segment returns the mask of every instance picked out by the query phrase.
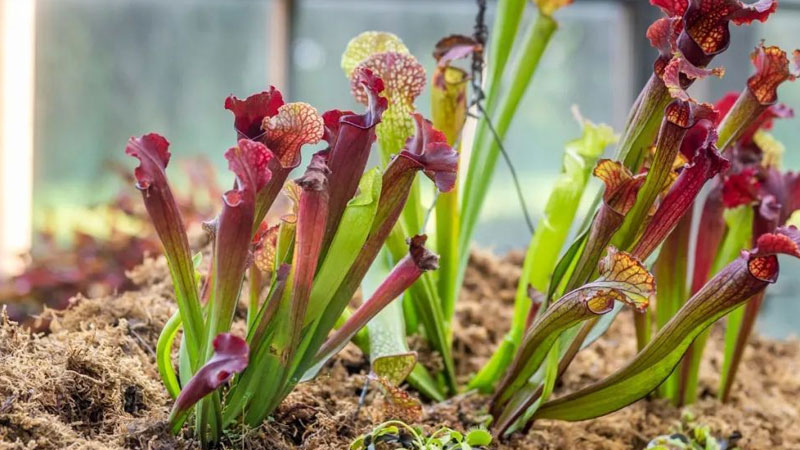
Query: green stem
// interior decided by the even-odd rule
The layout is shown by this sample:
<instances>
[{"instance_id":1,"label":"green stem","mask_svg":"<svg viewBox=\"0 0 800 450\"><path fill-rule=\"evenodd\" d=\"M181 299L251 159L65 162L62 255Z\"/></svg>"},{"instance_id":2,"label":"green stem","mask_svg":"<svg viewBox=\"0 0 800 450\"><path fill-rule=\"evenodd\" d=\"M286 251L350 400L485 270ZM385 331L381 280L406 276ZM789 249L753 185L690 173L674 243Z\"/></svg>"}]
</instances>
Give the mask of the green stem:
<instances>
[{"instance_id":1,"label":"green stem","mask_svg":"<svg viewBox=\"0 0 800 450\"><path fill-rule=\"evenodd\" d=\"M260 270L253 265L250 268L248 272L249 276L248 307L247 314L247 330L251 329L259 310L259 296L261 289L263 276Z\"/></svg>"},{"instance_id":2,"label":"green stem","mask_svg":"<svg viewBox=\"0 0 800 450\"><path fill-rule=\"evenodd\" d=\"M636 173L647 150L652 144L658 131L666 107L672 99L666 87L659 77L653 73L634 104L630 114L614 160L622 161L632 172Z\"/></svg>"},{"instance_id":3,"label":"green stem","mask_svg":"<svg viewBox=\"0 0 800 450\"><path fill-rule=\"evenodd\" d=\"M461 232L459 238L459 273L457 287L462 283L468 259L472 235L485 199L499 154L500 146L488 126L489 118L484 116L480 120L475 136L474 145L465 181L461 207ZM520 103L531 81L543 54L558 25L553 18L540 13L528 30L524 42L524 46L510 72L514 75L509 90L502 98L498 107L499 111L496 117L493 113L494 99L499 88L500 78L489 78L489 100L485 109L495 120L495 127L499 139L503 140ZM510 39L503 43L509 47Z\"/></svg>"},{"instance_id":4,"label":"green stem","mask_svg":"<svg viewBox=\"0 0 800 450\"><path fill-rule=\"evenodd\" d=\"M687 279L688 275L688 255L692 221L692 213L690 209L680 221L676 227L663 244L654 268L654 272L658 288L658 300L656 304L656 328L660 329L676 314L687 295L688 291ZM659 387L659 396L675 400L678 382L678 375L674 373Z\"/></svg>"},{"instance_id":5,"label":"green stem","mask_svg":"<svg viewBox=\"0 0 800 450\"><path fill-rule=\"evenodd\" d=\"M176 311L166 323L160 334L157 342L156 355L158 370L164 384L169 394L176 399L180 391L180 385L173 367L171 354L174 340L181 325L181 320L180 311Z\"/></svg>"},{"instance_id":6,"label":"green stem","mask_svg":"<svg viewBox=\"0 0 800 450\"><path fill-rule=\"evenodd\" d=\"M443 315L448 324L452 322L455 309L458 273L457 271L458 255L459 218L458 191L457 187L450 192L440 194L435 207L436 221L436 248L440 258L440 266L438 270L438 291L442 304Z\"/></svg>"},{"instance_id":7,"label":"green stem","mask_svg":"<svg viewBox=\"0 0 800 450\"><path fill-rule=\"evenodd\" d=\"M725 237L716 257L708 278L716 274L730 262L736 259L741 251L749 246L752 234L753 210L748 204L726 212L726 221L728 228ZM681 363L680 373L679 404L684 405L693 403L697 400L699 376L699 370L704 348L710 332L710 328L703 331L690 346Z\"/></svg>"},{"instance_id":8,"label":"green stem","mask_svg":"<svg viewBox=\"0 0 800 450\"><path fill-rule=\"evenodd\" d=\"M637 351L641 351L647 344L650 341L652 333L652 321L648 310L644 311L645 312L632 311L636 331Z\"/></svg>"},{"instance_id":9,"label":"green stem","mask_svg":"<svg viewBox=\"0 0 800 450\"><path fill-rule=\"evenodd\" d=\"M719 126L717 146L721 151L725 149L739 138L753 122L764 110L766 106L762 105L753 95L748 88L745 88L722 121Z\"/></svg>"},{"instance_id":10,"label":"green stem","mask_svg":"<svg viewBox=\"0 0 800 450\"><path fill-rule=\"evenodd\" d=\"M758 313L764 298L764 290L753 297L744 305L731 313L728 318L725 341L725 354L718 395L719 399L723 402L727 402L744 352L745 347L754 327Z\"/></svg>"}]
</instances>

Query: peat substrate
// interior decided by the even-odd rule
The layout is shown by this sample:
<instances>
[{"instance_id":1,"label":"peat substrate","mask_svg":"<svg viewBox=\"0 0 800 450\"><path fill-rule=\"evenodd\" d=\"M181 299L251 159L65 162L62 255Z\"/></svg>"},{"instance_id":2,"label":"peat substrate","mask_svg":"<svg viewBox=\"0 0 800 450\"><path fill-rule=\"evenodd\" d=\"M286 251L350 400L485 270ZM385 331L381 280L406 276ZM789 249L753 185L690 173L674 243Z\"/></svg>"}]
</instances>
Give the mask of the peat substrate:
<instances>
[{"instance_id":1,"label":"peat substrate","mask_svg":"<svg viewBox=\"0 0 800 450\"><path fill-rule=\"evenodd\" d=\"M90 299L78 296L66 311L46 311L40 319L49 321L49 333L35 335L0 318L0 449L149 449L198 448L198 444L188 433L172 437L165 422L172 402L158 378L154 351L160 330L176 308L164 258L150 259L129 274L140 289L115 296ZM742 449L800 449L800 341L793 339L778 341L754 336L746 350L730 402L722 405L715 397L722 362L723 330L719 324L712 331L701 372L699 401L688 409L697 423L707 425L718 438L742 435L737 444ZM370 389L363 407L357 406L369 367L365 356L352 344L329 363L316 380L298 386L270 419L257 429L235 429L227 433L220 447L235 449L346 449L355 438L383 421L392 419L393 410L378 389ZM461 383L484 365L510 325L522 254L514 252L501 259L478 250L471 257L454 324L454 354ZM604 417L575 423L539 420L527 432L491 446L500 449L641 449L655 436L677 431L686 412L662 400L645 399ZM623 312L604 336L580 353L556 387L555 397L608 376L635 355L635 339L630 313ZM485 421L488 397L468 392L439 404L425 403L419 425L430 433L443 426L465 431ZM411 340L423 363L433 367L441 362L418 340Z\"/></svg>"}]
</instances>

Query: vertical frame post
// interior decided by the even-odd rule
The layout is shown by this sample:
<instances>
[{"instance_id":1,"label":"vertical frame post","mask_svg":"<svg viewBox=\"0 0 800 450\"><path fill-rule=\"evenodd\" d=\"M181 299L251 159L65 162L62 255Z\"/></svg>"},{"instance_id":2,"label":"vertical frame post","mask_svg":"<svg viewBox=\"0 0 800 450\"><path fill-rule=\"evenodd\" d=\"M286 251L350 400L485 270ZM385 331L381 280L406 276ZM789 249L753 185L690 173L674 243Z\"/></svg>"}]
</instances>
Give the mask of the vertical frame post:
<instances>
[{"instance_id":1,"label":"vertical frame post","mask_svg":"<svg viewBox=\"0 0 800 450\"><path fill-rule=\"evenodd\" d=\"M31 243L32 219L33 138L35 41L35 0L0 0L0 274L7 275L14 273L22 268L22 260L17 256L29 250Z\"/></svg>"}]
</instances>

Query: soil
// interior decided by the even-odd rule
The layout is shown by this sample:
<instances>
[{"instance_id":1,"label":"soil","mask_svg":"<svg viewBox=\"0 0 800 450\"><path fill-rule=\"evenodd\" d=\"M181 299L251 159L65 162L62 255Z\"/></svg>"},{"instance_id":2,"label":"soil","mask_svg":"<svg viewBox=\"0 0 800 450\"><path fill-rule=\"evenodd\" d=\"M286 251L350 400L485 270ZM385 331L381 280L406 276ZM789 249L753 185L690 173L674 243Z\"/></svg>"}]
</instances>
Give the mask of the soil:
<instances>
[{"instance_id":1,"label":"soil","mask_svg":"<svg viewBox=\"0 0 800 450\"><path fill-rule=\"evenodd\" d=\"M0 449L165 449L198 447L188 435L170 436L165 423L171 402L158 377L153 354L160 329L175 309L165 260L148 260L129 274L140 290L116 296L89 299L78 296L66 312L46 311L42 319L50 321L50 333L36 335L0 318ZM701 375L702 398L690 408L698 423L708 425L717 437L741 434L740 449L800 449L800 407L796 400L800 392L800 341L774 341L755 336L745 354L731 401L723 405L715 399L723 343L721 329L713 329ZM363 407L357 406L368 368L367 359L352 344L333 360L315 381L300 385L281 405L272 418L259 428L230 433L222 446L229 448L268 449L347 449L354 438L390 418L391 410L377 390L371 390ZM486 252L473 252L454 323L454 355L462 382L486 362L509 326L521 255L513 253L500 260ZM682 411L661 400L644 399L617 412L598 419L574 423L540 420L528 432L492 446L499 449L639 449L657 435L673 432L681 424ZM602 339L580 353L555 390L556 397L608 375L634 355L635 343L632 321L622 315ZM440 404L425 404L420 425L431 432L443 425L464 431L484 421L487 398L469 392Z\"/></svg>"}]
</instances>

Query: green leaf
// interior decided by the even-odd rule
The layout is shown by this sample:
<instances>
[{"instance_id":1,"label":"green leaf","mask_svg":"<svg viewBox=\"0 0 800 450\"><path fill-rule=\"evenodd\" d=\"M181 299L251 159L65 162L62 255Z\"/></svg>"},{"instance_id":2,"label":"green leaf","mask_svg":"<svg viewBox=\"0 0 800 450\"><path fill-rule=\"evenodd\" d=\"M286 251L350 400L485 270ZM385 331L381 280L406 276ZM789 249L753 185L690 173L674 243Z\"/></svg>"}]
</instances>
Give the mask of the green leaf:
<instances>
[{"instance_id":1,"label":"green leaf","mask_svg":"<svg viewBox=\"0 0 800 450\"><path fill-rule=\"evenodd\" d=\"M501 435L519 418L532 403L533 390L525 388L530 378L536 372L561 333L565 330L581 322L613 310L615 301L621 301L634 306L638 309L646 308L655 290L653 277L639 261L627 254L610 247L607 257L600 263L600 277L594 281L570 292L556 302L541 315L527 332L513 363L493 399L491 412L497 418L496 427Z\"/></svg>"},{"instance_id":2,"label":"green leaf","mask_svg":"<svg viewBox=\"0 0 800 450\"><path fill-rule=\"evenodd\" d=\"M350 446L350 450L360 450L366 448L365 443L365 436L359 436L357 439L352 442Z\"/></svg>"},{"instance_id":3,"label":"green leaf","mask_svg":"<svg viewBox=\"0 0 800 450\"><path fill-rule=\"evenodd\" d=\"M178 396L181 389L172 364L172 351L174 340L181 325L181 319L180 312L176 311L165 324L157 341L156 354L156 358L158 370L164 384L169 394L174 398Z\"/></svg>"},{"instance_id":4,"label":"green leaf","mask_svg":"<svg viewBox=\"0 0 800 450\"><path fill-rule=\"evenodd\" d=\"M584 251L590 230L588 226L591 225L592 220L590 219L583 231L579 233L565 253L559 260L554 269L554 270L545 299L548 304L550 300L556 296L556 292L563 292L567 281L571 278L581 253ZM591 213L586 217L592 218Z\"/></svg>"},{"instance_id":5,"label":"green leaf","mask_svg":"<svg viewBox=\"0 0 800 450\"><path fill-rule=\"evenodd\" d=\"M450 332L444 319L438 294L434 280L430 273L424 273L411 287L408 292L421 323L426 331L426 337L434 350L438 351L442 357L445 368L445 374L449 388L452 392L456 392L455 372L450 341ZM407 254L407 247L400 227L395 227L386 242L386 248L390 251L393 261L398 261Z\"/></svg>"},{"instance_id":6,"label":"green leaf","mask_svg":"<svg viewBox=\"0 0 800 450\"><path fill-rule=\"evenodd\" d=\"M509 87L500 100L494 99L498 94L505 62L522 13L519 1L500 2L500 6L509 8L498 12L498 24L504 25L507 20L511 30L507 30L501 27L493 29L502 30L500 35L494 39L492 49L506 47L500 50L500 59L490 62L490 73L487 104L485 110L490 115L499 139L503 140L538 66L540 60L553 34L557 28L557 23L549 16L539 14L526 33L523 46L518 52L515 64L505 73L514 74ZM462 279L472 242L472 235L489 188L499 154L500 147L489 127L489 117L482 117L479 122L465 180L461 208L462 212L459 245L460 262L459 267L459 279ZM499 109L498 115L494 115L494 109L497 104ZM505 14L517 14L519 17L506 17Z\"/></svg>"},{"instance_id":7,"label":"green leaf","mask_svg":"<svg viewBox=\"0 0 800 450\"><path fill-rule=\"evenodd\" d=\"M194 254L192 258L192 262L193 266L196 271L200 269L199 268L201 264L203 259L203 255L202 252L198 252Z\"/></svg>"},{"instance_id":8,"label":"green leaf","mask_svg":"<svg viewBox=\"0 0 800 450\"><path fill-rule=\"evenodd\" d=\"M687 282L689 275L687 266L692 220L692 214L690 210L681 220L674 230L667 238L662 246L654 267L654 273L656 277L658 289L658 300L656 306L656 325L658 329L662 328L678 311L689 290ZM660 388L660 396L667 398L674 398L678 388L678 380L676 376L671 376Z\"/></svg>"},{"instance_id":9,"label":"green leaf","mask_svg":"<svg viewBox=\"0 0 800 450\"><path fill-rule=\"evenodd\" d=\"M470 383L470 388L477 388L484 392L489 392L507 366L522 337L527 316L531 306L528 290L529 285L542 292L546 292L560 253L569 233L582 196L595 164L607 146L616 140L612 129L606 125L597 125L582 119L583 135L567 144L563 161L562 173L556 181L547 203L543 217L539 222L527 250L521 276L517 288L512 326L500 347L489 362Z\"/></svg>"},{"instance_id":10,"label":"green leaf","mask_svg":"<svg viewBox=\"0 0 800 450\"><path fill-rule=\"evenodd\" d=\"M437 278L438 293L441 299L444 318L448 323L452 322L455 309L457 287L457 283L459 219L458 189L454 188L451 192L440 193L435 206L436 230L436 249L440 257L440 267Z\"/></svg>"},{"instance_id":11,"label":"green leaf","mask_svg":"<svg viewBox=\"0 0 800 450\"><path fill-rule=\"evenodd\" d=\"M491 444L492 438L491 434L487 430L481 429L473 429L468 432L466 436L466 443L471 446L487 446Z\"/></svg>"},{"instance_id":12,"label":"green leaf","mask_svg":"<svg viewBox=\"0 0 800 450\"><path fill-rule=\"evenodd\" d=\"M535 397L535 401L527 409L524 414L505 434L511 433L524 426L543 403L548 400L560 375L559 370L559 361L564 352L559 349L561 344L558 340L550 350L546 360L542 368L535 376L530 379L524 391L532 393L520 396L520 398L527 397L528 402ZM589 324L592 321L588 321L583 324ZM541 377L541 371L545 373ZM538 392L542 393L536 397Z\"/></svg>"},{"instance_id":13,"label":"green leaf","mask_svg":"<svg viewBox=\"0 0 800 450\"><path fill-rule=\"evenodd\" d=\"M737 259L741 250L750 246L752 238L753 208L748 205L743 205L737 208L726 210L724 216L727 227L724 239L718 251L709 275L717 274L727 264ZM697 398L699 377L699 369L705 345L709 335L708 331L701 333L689 349L688 357L682 362L687 368L680 373L685 374L685 378L681 379L679 389L683 396L679 401L683 404L690 404L695 402Z\"/></svg>"},{"instance_id":14,"label":"green leaf","mask_svg":"<svg viewBox=\"0 0 800 450\"><path fill-rule=\"evenodd\" d=\"M360 251L370 231L377 207L382 184L382 175L379 168L373 168L362 176L359 186L358 195L351 200L346 208L337 231L327 253L324 261L315 277L305 322L306 326L313 321L322 313L346 274L345 268L351 265Z\"/></svg>"},{"instance_id":15,"label":"green leaf","mask_svg":"<svg viewBox=\"0 0 800 450\"><path fill-rule=\"evenodd\" d=\"M725 344L723 364L721 374L721 385L724 385L727 374L730 370L731 359L734 351L745 311L746 305L742 305L731 312L726 319L725 336Z\"/></svg>"},{"instance_id":16,"label":"green leaf","mask_svg":"<svg viewBox=\"0 0 800 450\"><path fill-rule=\"evenodd\" d=\"M442 392L441 383L437 383L427 369L418 362L413 368L407 379L408 383L422 395L434 401L439 402L443 401L447 398Z\"/></svg>"},{"instance_id":17,"label":"green leaf","mask_svg":"<svg viewBox=\"0 0 800 450\"><path fill-rule=\"evenodd\" d=\"M417 361L417 353L409 350L406 339L401 301L393 301L367 323L369 342L369 354L372 372L396 386L403 382L413 369ZM382 256L372 266L362 282L362 295L368 299L381 283L388 275L390 271L383 262L387 262L386 254Z\"/></svg>"},{"instance_id":18,"label":"green leaf","mask_svg":"<svg viewBox=\"0 0 800 450\"><path fill-rule=\"evenodd\" d=\"M275 267L279 267L281 264L290 262L292 258L296 233L296 216L292 215L283 219L280 224L279 228L275 255L276 259L275 263Z\"/></svg>"},{"instance_id":19,"label":"green leaf","mask_svg":"<svg viewBox=\"0 0 800 450\"><path fill-rule=\"evenodd\" d=\"M734 309L777 279L778 271L777 253L784 253L799 257L800 233L794 228L781 228L774 234L761 235L756 249L742 254L723 269L691 298L671 320L661 329L650 343L627 365L609 377L579 391L545 404L533 417L575 421L589 419L612 412L641 398L654 389L671 373L692 341L718 319Z\"/></svg>"}]
</instances>

